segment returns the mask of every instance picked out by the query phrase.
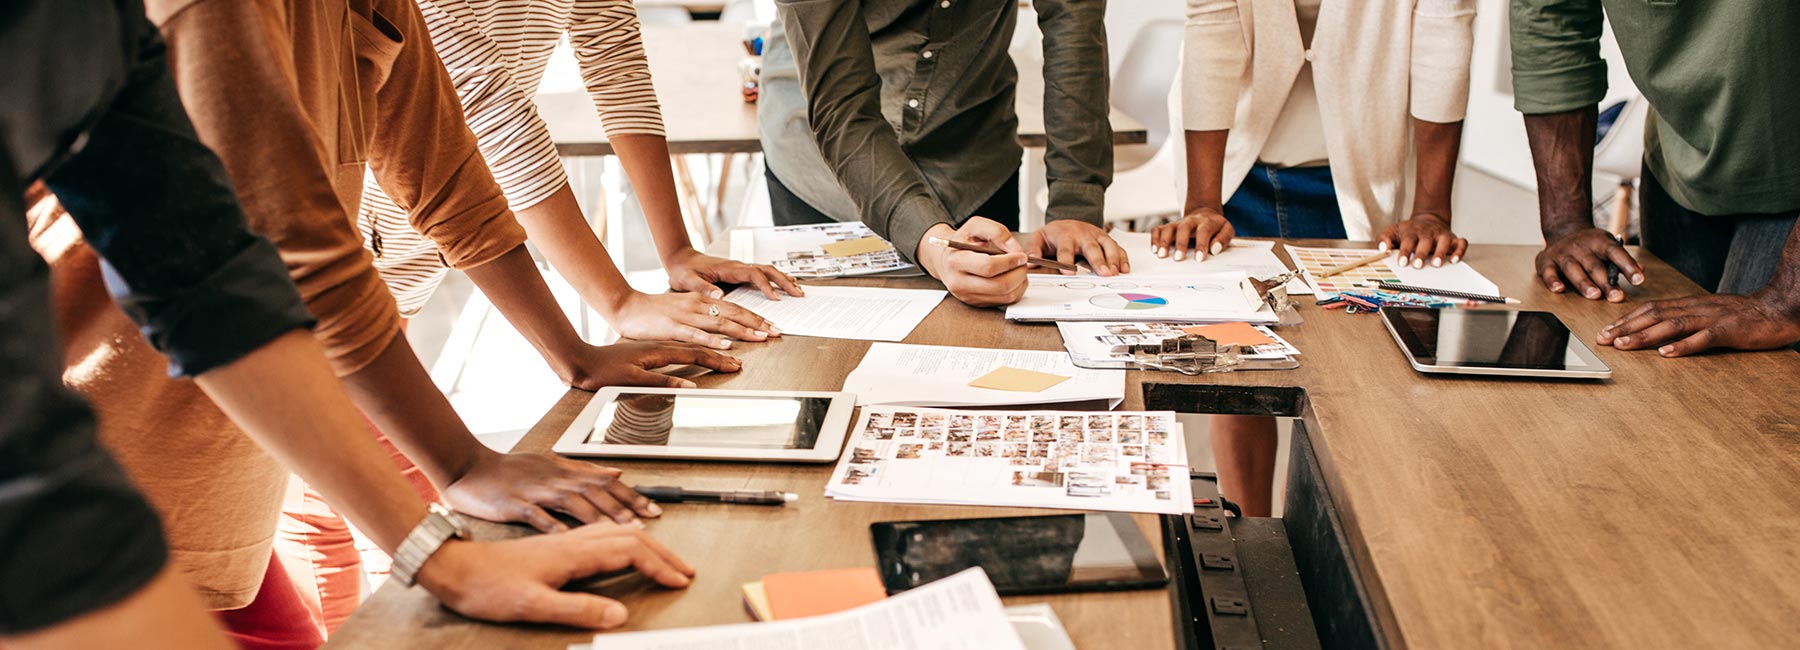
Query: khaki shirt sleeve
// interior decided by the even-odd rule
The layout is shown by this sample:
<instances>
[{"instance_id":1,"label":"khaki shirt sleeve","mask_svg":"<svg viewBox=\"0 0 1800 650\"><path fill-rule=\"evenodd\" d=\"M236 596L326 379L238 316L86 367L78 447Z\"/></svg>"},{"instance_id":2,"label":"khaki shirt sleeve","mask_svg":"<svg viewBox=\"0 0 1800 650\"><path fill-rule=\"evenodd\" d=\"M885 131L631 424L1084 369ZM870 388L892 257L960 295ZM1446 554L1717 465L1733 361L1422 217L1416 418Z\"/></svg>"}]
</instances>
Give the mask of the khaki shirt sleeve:
<instances>
[{"instance_id":1,"label":"khaki shirt sleeve","mask_svg":"<svg viewBox=\"0 0 1800 650\"><path fill-rule=\"evenodd\" d=\"M294 34L274 17L283 15L251 0L206 0L188 3L174 11L157 11L162 3L150 2L150 11L168 43L170 68L200 139L218 153L236 190L250 226L276 245L309 310L319 321L314 331L338 375L349 375L370 364L401 330L395 304L375 270L334 188L329 151L302 107L293 52Z\"/></svg>"},{"instance_id":2,"label":"khaki shirt sleeve","mask_svg":"<svg viewBox=\"0 0 1800 650\"><path fill-rule=\"evenodd\" d=\"M451 267L464 268L483 265L524 244L527 238L478 149L476 138L467 126L455 88L435 52L420 10L413 0L377 0L369 16L351 12L360 70L373 76L362 83L377 85L368 163L381 187L407 215L414 229L434 242Z\"/></svg>"},{"instance_id":3,"label":"khaki shirt sleeve","mask_svg":"<svg viewBox=\"0 0 1800 650\"><path fill-rule=\"evenodd\" d=\"M1476 0L1417 0L1413 14L1410 84L1411 89L1410 110L1413 117L1430 122L1447 123L1463 121L1466 113L1470 83L1470 65L1474 40L1473 23L1476 13Z\"/></svg>"},{"instance_id":4,"label":"khaki shirt sleeve","mask_svg":"<svg viewBox=\"0 0 1800 650\"><path fill-rule=\"evenodd\" d=\"M1250 58L1237 0L1188 0L1183 42L1180 85L1181 107L1181 123L1184 130L1197 131L1229 130L1235 125L1237 102L1244 89Z\"/></svg>"}]
</instances>

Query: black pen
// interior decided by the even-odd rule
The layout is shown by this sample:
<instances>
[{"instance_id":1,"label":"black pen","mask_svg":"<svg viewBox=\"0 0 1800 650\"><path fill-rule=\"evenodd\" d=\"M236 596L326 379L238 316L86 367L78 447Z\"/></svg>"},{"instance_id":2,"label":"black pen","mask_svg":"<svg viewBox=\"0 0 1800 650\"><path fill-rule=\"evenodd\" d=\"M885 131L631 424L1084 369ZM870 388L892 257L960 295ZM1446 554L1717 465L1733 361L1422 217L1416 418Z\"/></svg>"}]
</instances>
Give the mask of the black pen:
<instances>
[{"instance_id":1,"label":"black pen","mask_svg":"<svg viewBox=\"0 0 1800 650\"><path fill-rule=\"evenodd\" d=\"M673 486L639 486L634 489L642 495L654 501L665 503L702 502L781 506L798 500L798 495L790 492L740 490L724 491L691 490Z\"/></svg>"},{"instance_id":2,"label":"black pen","mask_svg":"<svg viewBox=\"0 0 1800 650\"><path fill-rule=\"evenodd\" d=\"M1620 278L1622 271L1618 266L1609 259L1605 259L1605 264L1607 268L1609 286L1616 288L1621 287ZM1612 237L1622 248L1625 244L1624 238L1612 233Z\"/></svg>"}]
</instances>

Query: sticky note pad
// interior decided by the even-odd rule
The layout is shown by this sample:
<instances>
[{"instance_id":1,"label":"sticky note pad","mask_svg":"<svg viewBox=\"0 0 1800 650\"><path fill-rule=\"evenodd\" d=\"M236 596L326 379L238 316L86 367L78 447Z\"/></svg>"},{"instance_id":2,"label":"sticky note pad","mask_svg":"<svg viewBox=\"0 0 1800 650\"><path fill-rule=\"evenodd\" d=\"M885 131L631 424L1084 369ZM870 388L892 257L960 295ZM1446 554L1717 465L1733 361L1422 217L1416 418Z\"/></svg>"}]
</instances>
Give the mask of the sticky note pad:
<instances>
[{"instance_id":1,"label":"sticky note pad","mask_svg":"<svg viewBox=\"0 0 1800 650\"><path fill-rule=\"evenodd\" d=\"M1070 377L1004 366L971 381L968 385L972 387L1019 392L1040 392L1066 381Z\"/></svg>"},{"instance_id":2,"label":"sticky note pad","mask_svg":"<svg viewBox=\"0 0 1800 650\"><path fill-rule=\"evenodd\" d=\"M873 236L860 237L862 238L834 242L822 245L822 249L827 255L841 257L881 251L893 248L890 244L879 237Z\"/></svg>"},{"instance_id":3,"label":"sticky note pad","mask_svg":"<svg viewBox=\"0 0 1800 650\"><path fill-rule=\"evenodd\" d=\"M871 567L773 574L764 577L762 583L771 620L785 620L833 613L880 601L886 597L886 591L876 570Z\"/></svg>"},{"instance_id":4,"label":"sticky note pad","mask_svg":"<svg viewBox=\"0 0 1800 650\"><path fill-rule=\"evenodd\" d=\"M1271 344L1275 341L1248 323L1234 322L1212 324L1196 326L1182 329L1184 333L1201 335L1211 339L1220 344L1236 344L1246 346L1253 346Z\"/></svg>"}]
</instances>

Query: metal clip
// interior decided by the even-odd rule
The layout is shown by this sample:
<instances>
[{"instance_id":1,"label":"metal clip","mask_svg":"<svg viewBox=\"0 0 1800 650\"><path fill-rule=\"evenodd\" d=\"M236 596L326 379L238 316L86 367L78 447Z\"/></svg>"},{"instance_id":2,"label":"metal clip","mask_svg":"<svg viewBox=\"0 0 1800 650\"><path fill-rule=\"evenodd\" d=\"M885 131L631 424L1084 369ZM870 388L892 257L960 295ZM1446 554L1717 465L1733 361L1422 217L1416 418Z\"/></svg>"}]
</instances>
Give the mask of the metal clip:
<instances>
[{"instance_id":1,"label":"metal clip","mask_svg":"<svg viewBox=\"0 0 1800 650\"><path fill-rule=\"evenodd\" d=\"M1286 288L1288 282L1301 276L1299 271L1290 271L1267 279L1249 278L1252 287L1263 302L1279 319L1279 325L1295 325L1301 322L1298 312L1294 309Z\"/></svg>"},{"instance_id":2,"label":"metal clip","mask_svg":"<svg viewBox=\"0 0 1800 650\"><path fill-rule=\"evenodd\" d=\"M1241 363L1242 347L1236 344L1220 344L1202 335L1188 334L1182 336L1164 339L1156 343L1135 344L1128 346L1128 351L1137 365L1141 368L1172 371L1191 376L1206 373L1232 371Z\"/></svg>"}]
</instances>

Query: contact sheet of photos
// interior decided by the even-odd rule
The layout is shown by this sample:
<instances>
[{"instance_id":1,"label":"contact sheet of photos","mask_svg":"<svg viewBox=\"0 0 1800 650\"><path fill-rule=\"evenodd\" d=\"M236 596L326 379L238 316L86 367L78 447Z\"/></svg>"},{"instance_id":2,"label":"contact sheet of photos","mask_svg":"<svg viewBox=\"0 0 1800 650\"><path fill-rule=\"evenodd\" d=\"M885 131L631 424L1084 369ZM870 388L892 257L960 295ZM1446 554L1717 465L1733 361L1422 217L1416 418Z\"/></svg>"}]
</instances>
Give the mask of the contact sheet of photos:
<instances>
[{"instance_id":1,"label":"contact sheet of photos","mask_svg":"<svg viewBox=\"0 0 1800 650\"><path fill-rule=\"evenodd\" d=\"M827 486L826 495L839 500L1060 508L1174 514L1193 512L1184 438L1172 412L963 411L894 406L870 406L863 409L844 454Z\"/></svg>"}]
</instances>

